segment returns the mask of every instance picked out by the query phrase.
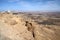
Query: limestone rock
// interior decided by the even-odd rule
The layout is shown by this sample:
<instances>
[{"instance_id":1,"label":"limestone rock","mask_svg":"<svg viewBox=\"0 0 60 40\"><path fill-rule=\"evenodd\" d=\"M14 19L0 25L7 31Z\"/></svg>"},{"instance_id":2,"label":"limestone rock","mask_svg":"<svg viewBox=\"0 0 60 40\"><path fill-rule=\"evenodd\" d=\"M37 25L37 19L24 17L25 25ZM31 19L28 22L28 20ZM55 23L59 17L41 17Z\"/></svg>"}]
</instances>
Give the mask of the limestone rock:
<instances>
[{"instance_id":1,"label":"limestone rock","mask_svg":"<svg viewBox=\"0 0 60 40\"><path fill-rule=\"evenodd\" d=\"M34 40L34 39L31 32L26 29L28 28L24 25L24 21L20 21L23 20L16 17L10 18L11 19L8 18L8 19L5 17L1 17L4 19L0 20L0 35L4 35L2 36L0 36L1 38L0 39L2 40ZM10 16L6 16L8 17ZM2 22L2 20L3 20L3 21ZM8 39L8 38L9 38L10 39Z\"/></svg>"}]
</instances>

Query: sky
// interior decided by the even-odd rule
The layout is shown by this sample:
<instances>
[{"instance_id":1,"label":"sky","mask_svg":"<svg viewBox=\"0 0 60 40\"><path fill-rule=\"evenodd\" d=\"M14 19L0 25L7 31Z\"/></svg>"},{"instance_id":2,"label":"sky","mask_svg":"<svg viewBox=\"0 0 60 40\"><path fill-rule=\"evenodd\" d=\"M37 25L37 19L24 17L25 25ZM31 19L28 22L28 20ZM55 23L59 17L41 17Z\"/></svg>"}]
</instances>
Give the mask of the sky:
<instances>
[{"instance_id":1,"label":"sky","mask_svg":"<svg viewBox=\"0 0 60 40\"><path fill-rule=\"evenodd\" d=\"M60 11L60 0L0 0L0 11L1 11L5 10L3 11L9 10L13 10L26 11Z\"/></svg>"}]
</instances>

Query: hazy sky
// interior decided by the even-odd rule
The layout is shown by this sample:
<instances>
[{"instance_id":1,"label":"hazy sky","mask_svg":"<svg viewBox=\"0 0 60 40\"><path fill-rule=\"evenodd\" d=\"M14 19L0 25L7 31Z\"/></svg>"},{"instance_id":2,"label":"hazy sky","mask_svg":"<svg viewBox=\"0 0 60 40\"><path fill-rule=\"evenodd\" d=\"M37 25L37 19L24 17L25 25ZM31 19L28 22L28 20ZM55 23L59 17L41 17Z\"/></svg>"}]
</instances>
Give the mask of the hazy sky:
<instances>
[{"instance_id":1,"label":"hazy sky","mask_svg":"<svg viewBox=\"0 0 60 40\"><path fill-rule=\"evenodd\" d=\"M0 0L0 11L3 10L16 10L29 11L60 11L60 0Z\"/></svg>"}]
</instances>

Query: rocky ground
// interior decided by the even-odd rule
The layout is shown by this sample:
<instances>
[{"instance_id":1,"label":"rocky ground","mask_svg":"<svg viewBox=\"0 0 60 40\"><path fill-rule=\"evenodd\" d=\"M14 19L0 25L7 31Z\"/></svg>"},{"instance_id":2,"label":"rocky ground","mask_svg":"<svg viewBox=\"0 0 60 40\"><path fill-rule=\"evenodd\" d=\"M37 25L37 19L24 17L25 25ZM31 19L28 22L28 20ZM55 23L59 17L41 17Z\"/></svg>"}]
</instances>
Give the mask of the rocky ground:
<instances>
[{"instance_id":1,"label":"rocky ground","mask_svg":"<svg viewBox=\"0 0 60 40\"><path fill-rule=\"evenodd\" d=\"M0 40L60 40L60 24L59 19L57 23L56 20L58 18L53 18L55 19L44 16L38 15L35 16L30 14L29 15L27 14L21 14L17 15L6 13L2 14L0 14ZM54 22L54 20L55 20L55 21Z\"/></svg>"}]
</instances>

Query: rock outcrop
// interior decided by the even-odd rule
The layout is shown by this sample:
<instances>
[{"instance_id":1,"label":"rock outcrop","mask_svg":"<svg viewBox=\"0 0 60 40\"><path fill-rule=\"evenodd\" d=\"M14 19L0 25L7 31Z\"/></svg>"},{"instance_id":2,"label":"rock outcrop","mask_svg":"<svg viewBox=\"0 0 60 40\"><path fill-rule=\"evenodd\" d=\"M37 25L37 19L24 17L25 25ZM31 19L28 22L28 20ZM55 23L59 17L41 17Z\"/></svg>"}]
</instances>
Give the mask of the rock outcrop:
<instances>
[{"instance_id":1,"label":"rock outcrop","mask_svg":"<svg viewBox=\"0 0 60 40\"><path fill-rule=\"evenodd\" d=\"M25 23L22 18L19 17L19 18L13 15L12 15L11 19L9 15L8 17L9 14L6 16L6 15L0 18L1 19L0 22L0 31L1 35L2 35L6 36L7 38L6 39L10 38L12 40L34 40L32 33L29 31L28 30L26 26L25 27ZM5 39L4 38L4 40L5 40ZM2 36L1 36L1 37L2 37Z\"/></svg>"},{"instance_id":2,"label":"rock outcrop","mask_svg":"<svg viewBox=\"0 0 60 40\"><path fill-rule=\"evenodd\" d=\"M46 25L38 24L35 22L33 22L35 21L30 18L26 19L28 18L25 18L22 14L21 16L19 15L20 16L9 14L0 14L0 40L60 40L60 27L55 25Z\"/></svg>"}]
</instances>

